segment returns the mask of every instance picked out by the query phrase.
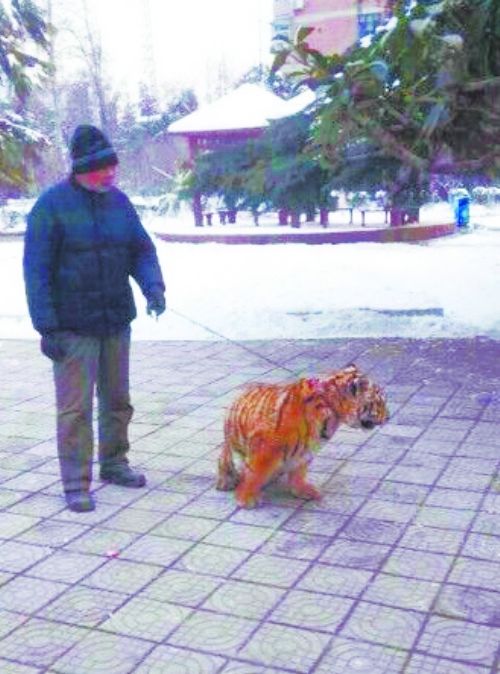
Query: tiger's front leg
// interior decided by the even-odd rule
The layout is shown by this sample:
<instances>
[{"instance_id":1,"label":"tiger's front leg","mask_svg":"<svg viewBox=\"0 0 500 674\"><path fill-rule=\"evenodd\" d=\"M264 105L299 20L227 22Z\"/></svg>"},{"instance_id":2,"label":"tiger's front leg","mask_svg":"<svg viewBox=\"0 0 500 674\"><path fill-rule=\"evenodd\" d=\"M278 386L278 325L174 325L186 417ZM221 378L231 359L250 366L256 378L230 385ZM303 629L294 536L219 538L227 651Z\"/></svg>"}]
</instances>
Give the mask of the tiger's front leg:
<instances>
[{"instance_id":1,"label":"tiger's front leg","mask_svg":"<svg viewBox=\"0 0 500 674\"><path fill-rule=\"evenodd\" d=\"M250 442L249 451L246 463L241 476L241 480L235 492L238 505L247 508L251 508L258 504L260 493L262 489L282 467L284 458L283 451L278 445L262 439L256 439Z\"/></svg>"},{"instance_id":2,"label":"tiger's front leg","mask_svg":"<svg viewBox=\"0 0 500 674\"><path fill-rule=\"evenodd\" d=\"M311 483L307 481L306 476L307 478L308 464L304 463L288 473L287 484L291 493L296 497L311 500L317 500L321 499L321 494L317 488Z\"/></svg>"}]
</instances>

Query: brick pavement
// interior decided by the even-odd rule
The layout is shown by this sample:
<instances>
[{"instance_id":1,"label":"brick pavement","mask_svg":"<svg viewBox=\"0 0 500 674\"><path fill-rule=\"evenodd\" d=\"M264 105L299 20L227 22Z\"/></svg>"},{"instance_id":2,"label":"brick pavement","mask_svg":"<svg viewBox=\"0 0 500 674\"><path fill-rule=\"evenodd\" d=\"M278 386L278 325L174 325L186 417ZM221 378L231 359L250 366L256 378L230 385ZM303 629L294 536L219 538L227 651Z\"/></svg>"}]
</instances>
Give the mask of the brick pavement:
<instances>
[{"instance_id":1,"label":"brick pavement","mask_svg":"<svg viewBox=\"0 0 500 674\"><path fill-rule=\"evenodd\" d=\"M54 440L54 407L50 367L33 342L0 340L0 607L0 673L5 674L285 674L486 674L500 671L500 343L487 340L358 340L254 342L241 346L217 342L133 343L133 400L136 410L132 427L132 463L146 470L150 482L145 490L129 490L94 482L97 511L78 515L66 510L61 496ZM318 375L353 360L386 386L393 416L388 425L370 432L341 429L313 461L313 479L325 492L321 503L307 503L269 492L262 507L248 512L235 507L232 494L215 492L213 486L223 410L241 384L251 380L280 380L290 374L283 368Z\"/></svg>"}]
</instances>

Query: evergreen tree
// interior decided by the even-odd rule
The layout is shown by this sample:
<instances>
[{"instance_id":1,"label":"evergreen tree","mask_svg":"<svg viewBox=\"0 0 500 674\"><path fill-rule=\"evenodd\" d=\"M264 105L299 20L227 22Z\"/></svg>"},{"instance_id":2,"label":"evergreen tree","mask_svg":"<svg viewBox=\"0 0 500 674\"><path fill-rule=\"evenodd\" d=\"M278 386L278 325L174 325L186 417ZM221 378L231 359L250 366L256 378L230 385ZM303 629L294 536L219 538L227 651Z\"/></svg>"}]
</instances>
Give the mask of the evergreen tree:
<instances>
[{"instance_id":1,"label":"evergreen tree","mask_svg":"<svg viewBox=\"0 0 500 674\"><path fill-rule=\"evenodd\" d=\"M426 196L429 185L450 175L463 177L469 175L497 176L500 171L500 9L498 0L418 0L409 11L402 0L394 8L394 18L370 40L364 40L343 54L322 54L308 46L309 28L300 29L295 44L291 44L276 57L274 68L278 69L292 56L296 64L294 78L318 90L318 101L312 131L314 152L342 183L371 178L373 188L388 187L394 204L420 203Z\"/></svg>"},{"instance_id":2,"label":"evergreen tree","mask_svg":"<svg viewBox=\"0 0 500 674\"><path fill-rule=\"evenodd\" d=\"M29 166L37 146L43 141L43 136L34 129L25 109L28 96L33 87L40 82L47 69L47 64L43 59L48 47L48 28L41 12L31 0L0 0L0 189L3 194L13 193L16 189L25 185L29 179Z\"/></svg>"}]
</instances>

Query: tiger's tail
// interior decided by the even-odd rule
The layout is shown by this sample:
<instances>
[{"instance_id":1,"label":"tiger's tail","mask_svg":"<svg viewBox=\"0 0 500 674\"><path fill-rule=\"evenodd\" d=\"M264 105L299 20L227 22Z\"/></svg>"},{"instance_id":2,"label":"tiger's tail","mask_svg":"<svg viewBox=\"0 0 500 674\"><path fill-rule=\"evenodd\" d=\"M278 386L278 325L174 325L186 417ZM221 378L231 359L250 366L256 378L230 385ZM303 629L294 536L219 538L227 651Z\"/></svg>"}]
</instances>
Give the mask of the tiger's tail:
<instances>
[{"instance_id":1,"label":"tiger's tail","mask_svg":"<svg viewBox=\"0 0 500 674\"><path fill-rule=\"evenodd\" d=\"M216 485L216 489L223 491L230 491L235 489L238 485L240 481L240 475L237 470L233 460L233 454L231 446L226 438L218 462L218 476Z\"/></svg>"}]
</instances>

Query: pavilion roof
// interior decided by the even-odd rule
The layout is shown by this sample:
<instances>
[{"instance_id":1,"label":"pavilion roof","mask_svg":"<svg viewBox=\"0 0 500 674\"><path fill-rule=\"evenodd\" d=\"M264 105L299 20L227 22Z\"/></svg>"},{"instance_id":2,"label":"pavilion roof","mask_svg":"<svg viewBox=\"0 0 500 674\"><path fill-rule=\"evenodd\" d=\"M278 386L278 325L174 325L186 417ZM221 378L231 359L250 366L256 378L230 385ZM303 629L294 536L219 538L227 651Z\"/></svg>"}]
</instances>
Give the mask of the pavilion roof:
<instances>
[{"instance_id":1,"label":"pavilion roof","mask_svg":"<svg viewBox=\"0 0 500 674\"><path fill-rule=\"evenodd\" d=\"M264 128L269 125L269 120L285 117L300 111L314 100L314 95L309 89L289 100L285 100L260 85L246 83L222 97L212 102L202 106L193 112L174 122L168 128L168 133L191 135Z\"/></svg>"}]
</instances>

